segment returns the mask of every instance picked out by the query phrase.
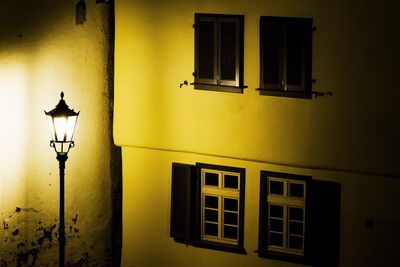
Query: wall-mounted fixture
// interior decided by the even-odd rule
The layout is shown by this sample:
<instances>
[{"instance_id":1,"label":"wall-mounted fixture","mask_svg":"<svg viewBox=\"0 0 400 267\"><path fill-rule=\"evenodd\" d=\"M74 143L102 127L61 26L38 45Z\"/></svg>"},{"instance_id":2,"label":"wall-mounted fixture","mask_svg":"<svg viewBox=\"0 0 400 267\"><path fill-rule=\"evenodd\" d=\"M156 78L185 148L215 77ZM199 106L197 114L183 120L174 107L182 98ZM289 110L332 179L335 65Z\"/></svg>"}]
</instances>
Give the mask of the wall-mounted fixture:
<instances>
[{"instance_id":1,"label":"wall-mounted fixture","mask_svg":"<svg viewBox=\"0 0 400 267\"><path fill-rule=\"evenodd\" d=\"M59 235L59 266L63 267L65 262L65 238L64 199L64 177L65 163L68 158L67 154L74 145L73 136L79 112L76 112L72 109L70 109L64 100L64 93L60 92L61 99L53 110L44 113L46 114L51 134L50 146L54 148L57 154L57 160L59 161L60 183L60 203L59 212L60 216Z\"/></svg>"}]
</instances>

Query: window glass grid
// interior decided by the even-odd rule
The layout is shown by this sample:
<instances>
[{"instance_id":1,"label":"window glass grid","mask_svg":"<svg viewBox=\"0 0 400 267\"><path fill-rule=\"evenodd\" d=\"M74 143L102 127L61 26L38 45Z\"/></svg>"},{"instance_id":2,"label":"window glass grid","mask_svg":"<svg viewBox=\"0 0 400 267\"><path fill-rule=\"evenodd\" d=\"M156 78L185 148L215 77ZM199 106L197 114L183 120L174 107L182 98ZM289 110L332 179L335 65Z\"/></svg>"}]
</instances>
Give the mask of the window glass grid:
<instances>
[{"instance_id":1,"label":"window glass grid","mask_svg":"<svg viewBox=\"0 0 400 267\"><path fill-rule=\"evenodd\" d=\"M267 199L268 211L268 249L272 251L282 252L299 255L304 255L305 209L305 198L306 186L304 181L293 181L288 179L271 177L273 178L268 178L268 195ZM271 190L271 185L279 185L280 182L282 187L281 194L279 190ZM295 197L291 196L290 188L293 185L297 186ZM281 227L278 222L283 222Z\"/></svg>"},{"instance_id":2,"label":"window glass grid","mask_svg":"<svg viewBox=\"0 0 400 267\"><path fill-rule=\"evenodd\" d=\"M201 181L202 186L201 189L202 194L201 201L201 219L202 223L201 232L201 238L205 240L230 244L238 245L239 235L239 212L240 214L239 203L240 198L239 195L240 176L236 173L203 169L201 173ZM233 177L237 177L237 188L225 188L225 180L227 176L229 180ZM218 175L218 186L215 186L216 182L210 185L206 182L207 176L211 173L214 175ZM217 221L214 214L213 220L210 220L210 212L214 212L218 212ZM218 206L210 204L216 200L214 199L218 199Z\"/></svg>"}]
</instances>

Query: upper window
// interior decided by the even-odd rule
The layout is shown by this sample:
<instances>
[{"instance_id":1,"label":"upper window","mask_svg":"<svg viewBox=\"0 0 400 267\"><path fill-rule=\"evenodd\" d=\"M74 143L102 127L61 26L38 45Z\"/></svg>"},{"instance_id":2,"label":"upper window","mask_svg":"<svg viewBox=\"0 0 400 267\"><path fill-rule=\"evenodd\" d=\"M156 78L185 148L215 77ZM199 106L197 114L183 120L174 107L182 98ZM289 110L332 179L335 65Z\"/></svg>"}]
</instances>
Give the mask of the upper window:
<instances>
[{"instance_id":1,"label":"upper window","mask_svg":"<svg viewBox=\"0 0 400 267\"><path fill-rule=\"evenodd\" d=\"M242 93L244 88L243 83L243 40L244 16L240 15L195 14L195 22L194 26L195 32L195 65L194 78L195 76L194 88L199 89L219 91Z\"/></svg>"},{"instance_id":2,"label":"upper window","mask_svg":"<svg viewBox=\"0 0 400 267\"><path fill-rule=\"evenodd\" d=\"M188 243L197 246L242 253L244 253L243 243L244 219L244 189L245 169L239 168L198 163L194 166L176 163L173 164L171 211L171 235L177 241Z\"/></svg>"},{"instance_id":3,"label":"upper window","mask_svg":"<svg viewBox=\"0 0 400 267\"><path fill-rule=\"evenodd\" d=\"M262 16L260 20L260 94L267 95L306 98L311 98L311 84L312 80L311 76L312 50L312 18L300 18L278 17Z\"/></svg>"}]
</instances>

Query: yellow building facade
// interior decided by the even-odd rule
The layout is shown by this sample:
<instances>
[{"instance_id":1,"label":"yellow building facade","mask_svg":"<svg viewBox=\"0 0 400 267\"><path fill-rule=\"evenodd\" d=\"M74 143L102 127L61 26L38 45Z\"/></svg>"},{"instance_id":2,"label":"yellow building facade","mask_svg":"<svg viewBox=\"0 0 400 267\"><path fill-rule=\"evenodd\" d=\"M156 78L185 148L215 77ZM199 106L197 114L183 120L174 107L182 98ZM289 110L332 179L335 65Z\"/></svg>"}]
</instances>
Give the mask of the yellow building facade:
<instances>
[{"instance_id":1,"label":"yellow building facade","mask_svg":"<svg viewBox=\"0 0 400 267\"><path fill-rule=\"evenodd\" d=\"M266 266L295 266L295 263L261 258L254 251L258 249L260 170L308 175L317 180L332 181L341 185L340 266L396 266L396 258L399 216L395 211L400 199L399 165L396 156L399 146L398 90L388 82L398 64L399 53L395 51L400 43L392 33L396 14L393 1L384 5L376 2L348 1L323 2L319 1L190 1L116 1L115 80L115 107L114 142L123 148L123 266ZM246 168L244 239L245 255L188 246L176 242L169 236L171 192L171 166L173 162L193 164L197 162ZM311 99L300 99L259 95L260 61L259 16L275 16L312 18L316 29L313 33L313 60L312 65L313 91L332 92L333 96L327 96ZM191 86L179 85L185 80L193 82L194 60L194 13L233 14L244 15L244 84L248 86L242 94L197 90Z\"/></svg>"}]
</instances>

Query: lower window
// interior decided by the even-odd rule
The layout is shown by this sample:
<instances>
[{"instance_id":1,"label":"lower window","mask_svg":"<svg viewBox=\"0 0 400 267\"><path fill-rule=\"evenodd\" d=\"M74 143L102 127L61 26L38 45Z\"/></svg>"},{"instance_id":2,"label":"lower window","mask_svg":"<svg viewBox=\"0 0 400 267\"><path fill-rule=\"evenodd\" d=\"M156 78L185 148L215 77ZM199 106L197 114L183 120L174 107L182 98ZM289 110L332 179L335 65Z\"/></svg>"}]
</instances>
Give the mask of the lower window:
<instances>
[{"instance_id":1,"label":"lower window","mask_svg":"<svg viewBox=\"0 0 400 267\"><path fill-rule=\"evenodd\" d=\"M210 241L236 245L238 245L239 239L239 232L240 226L239 222L240 208L240 173L233 172L214 169L212 166L199 165L200 166L201 184L201 239Z\"/></svg>"},{"instance_id":2,"label":"lower window","mask_svg":"<svg viewBox=\"0 0 400 267\"><path fill-rule=\"evenodd\" d=\"M309 181L312 177L289 174L261 171L261 178L260 205L260 223L259 254L262 256L283 256L290 259L303 261L306 251L306 225L308 222L307 210L308 188Z\"/></svg>"},{"instance_id":3,"label":"lower window","mask_svg":"<svg viewBox=\"0 0 400 267\"><path fill-rule=\"evenodd\" d=\"M261 171L260 180L260 203L259 226L259 239L258 252L259 256L274 259L318 266L335 267L339 265L340 210L341 186L334 182L314 180L309 176L265 171Z\"/></svg>"},{"instance_id":4,"label":"lower window","mask_svg":"<svg viewBox=\"0 0 400 267\"><path fill-rule=\"evenodd\" d=\"M196 246L241 253L245 253L243 246L244 216L244 202L245 170L241 168L200 163L192 165L173 163L171 210L171 235L177 242L182 242Z\"/></svg>"}]
</instances>

